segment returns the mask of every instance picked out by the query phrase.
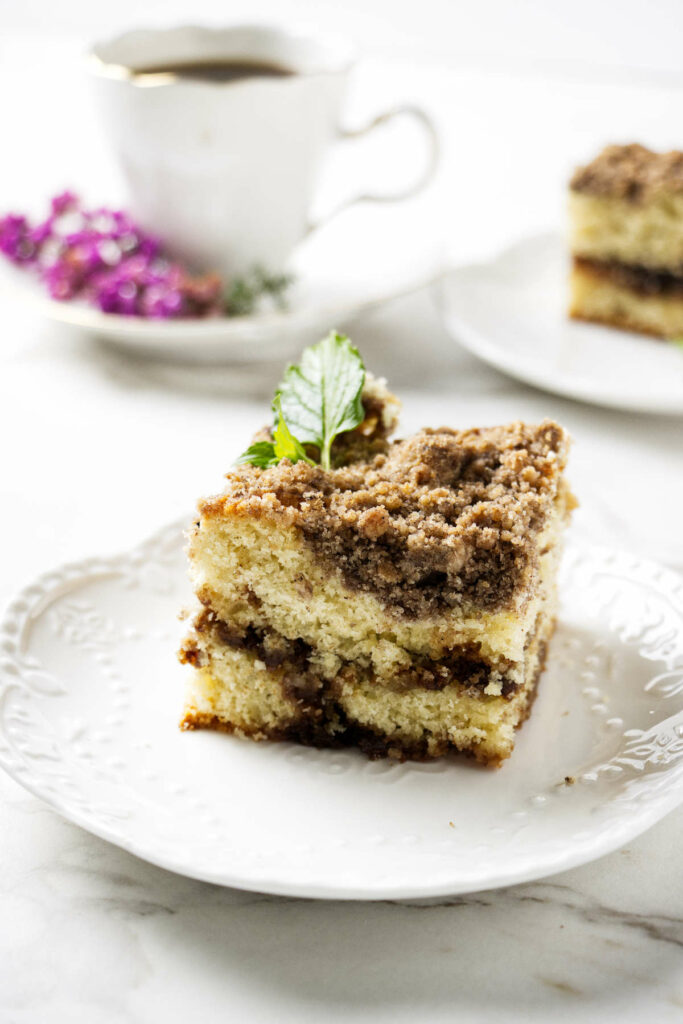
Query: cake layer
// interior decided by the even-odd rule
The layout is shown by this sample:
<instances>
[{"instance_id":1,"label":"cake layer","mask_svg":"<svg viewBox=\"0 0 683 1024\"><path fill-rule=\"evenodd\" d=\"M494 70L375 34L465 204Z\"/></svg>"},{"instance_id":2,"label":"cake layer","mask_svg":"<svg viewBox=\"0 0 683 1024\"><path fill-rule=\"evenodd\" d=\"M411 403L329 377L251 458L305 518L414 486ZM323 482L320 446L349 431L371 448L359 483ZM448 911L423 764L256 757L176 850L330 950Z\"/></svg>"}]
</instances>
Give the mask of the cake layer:
<instances>
[{"instance_id":1,"label":"cake layer","mask_svg":"<svg viewBox=\"0 0 683 1024\"><path fill-rule=\"evenodd\" d=\"M210 520L192 537L192 573L196 596L222 620L238 630L253 627L272 630L286 638L305 642L315 649L320 670L334 675L340 660L370 663L379 678L388 678L408 665L412 654L437 660L456 647L467 647L492 666L520 661L529 635L545 602L553 592L566 511L562 500L544 532L534 587L519 595L517 608L498 612L458 609L421 619L398 617L372 594L349 591L340 572L322 563L303 545L295 527L285 527L268 519L239 519L231 523Z\"/></svg>"},{"instance_id":2,"label":"cake layer","mask_svg":"<svg viewBox=\"0 0 683 1024\"><path fill-rule=\"evenodd\" d=\"M627 199L570 192L570 248L573 255L603 262L613 261L658 271L667 271L674 274L683 273L683 194L661 194L640 205Z\"/></svg>"},{"instance_id":3,"label":"cake layer","mask_svg":"<svg viewBox=\"0 0 683 1024\"><path fill-rule=\"evenodd\" d=\"M683 218L683 154L679 152L657 153L637 144L622 146L607 146L592 162L576 171L571 181L570 204L570 249L575 256L607 262L614 261L636 267L676 274L683 272L683 234L680 229Z\"/></svg>"},{"instance_id":4,"label":"cake layer","mask_svg":"<svg viewBox=\"0 0 683 1024\"><path fill-rule=\"evenodd\" d=\"M518 663L497 658L493 662L484 657L477 647L468 645L456 647L445 652L438 660L422 654L402 652L401 664L394 664L392 673L378 674L371 657L349 662L338 658L333 662L300 638L289 639L271 628L249 626L245 628L220 620L213 611L202 609L194 618L192 630L181 650L181 660L197 667L208 667L212 653L223 647L250 652L269 669L283 668L289 678L298 680L297 685L306 688L308 679L333 681L352 664L354 671L370 673L376 685L398 692L414 689L441 689L452 683L475 692L507 696L523 685L526 651L535 640L541 617L527 638L524 651ZM551 607L550 600L544 610L545 616Z\"/></svg>"},{"instance_id":5,"label":"cake layer","mask_svg":"<svg viewBox=\"0 0 683 1024\"><path fill-rule=\"evenodd\" d=\"M544 662L547 645L554 623L552 614L545 615L524 655L523 680L505 693L494 695L484 692L473 666L465 667L461 681L453 681L453 674L464 670L452 658L430 668L434 680L444 670L445 685L399 685L397 679L391 687L380 685L372 672L355 664L345 664L332 680L317 675L301 649L297 661L271 659L262 641L241 646L226 643L220 632L208 631L201 636L201 651L188 647L188 661L201 664L190 682L183 727L222 729L255 739L290 739L318 746L358 746L370 755L402 758L431 758L453 750L468 751L481 761L494 764L511 754L515 730L527 715Z\"/></svg>"},{"instance_id":6,"label":"cake layer","mask_svg":"<svg viewBox=\"0 0 683 1024\"><path fill-rule=\"evenodd\" d=\"M566 433L550 420L533 427L520 423L474 431L424 430L404 441L393 442L385 453L329 471L299 461L295 466L286 461L267 469L245 466L228 475L225 494L200 504L199 533L215 520L237 527L239 520L267 520L273 525L297 527L300 540L318 562L341 574L346 589L355 594L370 593L397 618L429 618L454 608L476 608L483 611L515 610L534 581L538 566L538 540L556 509L568 447ZM190 557L201 540L191 537Z\"/></svg>"},{"instance_id":7,"label":"cake layer","mask_svg":"<svg viewBox=\"0 0 683 1024\"><path fill-rule=\"evenodd\" d=\"M683 278L674 278L664 275L643 275L635 268L616 267L582 259L574 261L570 277L570 313L572 317L665 338L683 338Z\"/></svg>"}]
</instances>

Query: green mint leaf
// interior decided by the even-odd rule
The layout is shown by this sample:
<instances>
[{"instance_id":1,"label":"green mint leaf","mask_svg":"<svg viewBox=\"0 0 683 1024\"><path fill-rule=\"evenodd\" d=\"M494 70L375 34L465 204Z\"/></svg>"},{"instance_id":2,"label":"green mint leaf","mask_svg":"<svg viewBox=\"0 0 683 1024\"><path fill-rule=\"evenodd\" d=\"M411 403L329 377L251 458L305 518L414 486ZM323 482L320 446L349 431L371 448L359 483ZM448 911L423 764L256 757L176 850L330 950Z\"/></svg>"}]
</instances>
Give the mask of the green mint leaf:
<instances>
[{"instance_id":1,"label":"green mint leaf","mask_svg":"<svg viewBox=\"0 0 683 1024\"><path fill-rule=\"evenodd\" d=\"M273 432L274 444L274 453L276 460L287 458L293 463L303 460L314 466L313 461L307 457L305 450L299 440L293 436L288 427L281 408L280 396L276 395L273 405L276 416L276 424Z\"/></svg>"},{"instance_id":2,"label":"green mint leaf","mask_svg":"<svg viewBox=\"0 0 683 1024\"><path fill-rule=\"evenodd\" d=\"M670 339L672 340L674 345L675 345L682 350L683 350L683 337L679 337L679 338Z\"/></svg>"},{"instance_id":3,"label":"green mint leaf","mask_svg":"<svg viewBox=\"0 0 683 1024\"><path fill-rule=\"evenodd\" d=\"M346 336L332 332L319 343L304 350L300 364L288 366L276 395L286 422L301 444L313 444L319 448L321 467L329 470L331 446L336 436L359 425L365 419L361 398L365 377L365 368L359 353Z\"/></svg>"},{"instance_id":4,"label":"green mint leaf","mask_svg":"<svg viewBox=\"0 0 683 1024\"><path fill-rule=\"evenodd\" d=\"M239 456L234 465L241 465L250 464L260 468L266 468L269 466L277 464L278 460L275 454L275 447L273 442L265 441L259 441L250 445L246 451Z\"/></svg>"},{"instance_id":5,"label":"green mint leaf","mask_svg":"<svg viewBox=\"0 0 683 1024\"><path fill-rule=\"evenodd\" d=\"M359 353L346 336L332 332L319 343L304 350L300 364L288 366L273 402L275 417L272 441L256 441L238 458L236 465L250 464L262 468L277 465L284 457L293 463L304 461L311 465L316 465L307 455L304 445L311 444L319 449L321 467L330 469L332 444L339 434L357 427L364 419L362 393L365 381L365 368Z\"/></svg>"},{"instance_id":6,"label":"green mint leaf","mask_svg":"<svg viewBox=\"0 0 683 1024\"><path fill-rule=\"evenodd\" d=\"M236 461L236 465L250 464L260 468L267 468L278 464L280 460L287 458L293 463L304 460L311 465L315 464L307 455L302 445L297 438L293 436L288 427L281 409L279 396L276 396L273 406L276 416L276 421L273 431L273 441L262 441L254 442Z\"/></svg>"}]
</instances>

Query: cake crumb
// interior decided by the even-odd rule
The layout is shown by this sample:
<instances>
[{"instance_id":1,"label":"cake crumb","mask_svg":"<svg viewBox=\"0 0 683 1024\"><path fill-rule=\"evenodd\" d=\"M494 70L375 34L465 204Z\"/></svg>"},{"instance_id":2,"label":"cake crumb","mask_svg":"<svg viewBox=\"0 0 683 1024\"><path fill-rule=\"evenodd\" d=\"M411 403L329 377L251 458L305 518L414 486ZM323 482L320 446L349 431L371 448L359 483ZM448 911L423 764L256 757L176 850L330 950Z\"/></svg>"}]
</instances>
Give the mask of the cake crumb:
<instances>
[{"instance_id":1,"label":"cake crumb","mask_svg":"<svg viewBox=\"0 0 683 1024\"><path fill-rule=\"evenodd\" d=\"M616 198L635 203L648 201L660 192L679 193L683 191L683 153L676 151L658 153L638 144L623 145L609 145L588 165L578 168L572 177L570 186L572 190L596 196Z\"/></svg>"}]
</instances>

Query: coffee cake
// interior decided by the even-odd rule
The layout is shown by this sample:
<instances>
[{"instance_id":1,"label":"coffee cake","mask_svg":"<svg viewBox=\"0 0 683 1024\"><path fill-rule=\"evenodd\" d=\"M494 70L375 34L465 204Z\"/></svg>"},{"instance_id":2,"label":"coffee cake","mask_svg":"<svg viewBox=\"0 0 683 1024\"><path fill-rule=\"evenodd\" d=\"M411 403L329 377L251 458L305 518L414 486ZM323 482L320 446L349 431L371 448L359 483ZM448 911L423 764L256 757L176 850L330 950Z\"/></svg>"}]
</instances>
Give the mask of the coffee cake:
<instances>
[{"instance_id":1,"label":"coffee cake","mask_svg":"<svg viewBox=\"0 0 683 1024\"><path fill-rule=\"evenodd\" d=\"M572 257L570 313L572 317L601 323L665 338L683 337L683 152L656 153L640 145L607 146L595 160L575 172L570 185L570 241Z\"/></svg>"},{"instance_id":2,"label":"coffee cake","mask_svg":"<svg viewBox=\"0 0 683 1024\"><path fill-rule=\"evenodd\" d=\"M555 620L555 581L563 532L573 500L563 479L568 443L564 430L549 420L535 426L518 423L476 430L426 429L405 440L390 441L387 434L394 421L395 399L367 381L362 400L367 417L356 430L336 438L333 468L286 460L267 468L245 465L228 473L224 493L202 501L189 541L190 571L199 606L180 658L193 668L182 726L217 728L256 739L286 739L317 746L356 746L372 757L433 758L452 750L467 751L482 762L497 763L511 754L515 730L528 714L542 669Z\"/></svg>"}]
</instances>

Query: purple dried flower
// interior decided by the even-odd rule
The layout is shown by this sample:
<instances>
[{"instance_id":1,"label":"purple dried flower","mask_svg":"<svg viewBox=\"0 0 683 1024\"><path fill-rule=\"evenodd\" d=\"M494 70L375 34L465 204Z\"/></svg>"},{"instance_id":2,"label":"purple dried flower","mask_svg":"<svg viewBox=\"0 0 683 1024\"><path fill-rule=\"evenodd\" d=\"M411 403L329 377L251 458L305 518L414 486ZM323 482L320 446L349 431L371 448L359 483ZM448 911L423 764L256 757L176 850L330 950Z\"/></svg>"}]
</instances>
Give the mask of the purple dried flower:
<instances>
[{"instance_id":1,"label":"purple dried flower","mask_svg":"<svg viewBox=\"0 0 683 1024\"><path fill-rule=\"evenodd\" d=\"M32 228L25 217L10 214L0 220L0 251L15 264L33 267L45 284L52 298L63 300L81 297L105 312L161 319L179 317L217 315L223 311L221 279L215 274L195 278L183 267L164 258L161 240L137 227L126 212L104 208L85 210L74 193L66 191L52 199L50 216Z\"/></svg>"},{"instance_id":2,"label":"purple dried flower","mask_svg":"<svg viewBox=\"0 0 683 1024\"><path fill-rule=\"evenodd\" d=\"M37 247L30 235L28 223L25 217L9 214L0 220L0 251L13 262L19 264L31 263L36 257Z\"/></svg>"},{"instance_id":3,"label":"purple dried flower","mask_svg":"<svg viewBox=\"0 0 683 1024\"><path fill-rule=\"evenodd\" d=\"M58 216L70 209L78 206L78 197L71 191L66 190L51 199L51 208L53 215Z\"/></svg>"},{"instance_id":4,"label":"purple dried flower","mask_svg":"<svg viewBox=\"0 0 683 1024\"><path fill-rule=\"evenodd\" d=\"M51 238L53 233L53 218L49 218L30 230L29 236L34 244L38 247L42 246L45 242Z\"/></svg>"}]
</instances>

